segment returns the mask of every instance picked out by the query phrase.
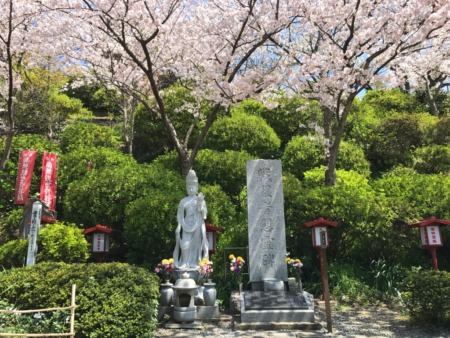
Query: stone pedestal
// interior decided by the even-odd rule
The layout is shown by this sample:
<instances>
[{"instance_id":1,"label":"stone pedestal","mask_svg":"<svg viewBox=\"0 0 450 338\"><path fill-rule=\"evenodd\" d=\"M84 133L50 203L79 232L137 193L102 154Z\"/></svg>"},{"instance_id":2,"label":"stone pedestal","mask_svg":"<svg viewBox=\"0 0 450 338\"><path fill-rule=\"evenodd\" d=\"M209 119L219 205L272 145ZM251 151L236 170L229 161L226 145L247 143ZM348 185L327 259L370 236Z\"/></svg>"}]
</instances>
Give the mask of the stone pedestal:
<instances>
[{"instance_id":1,"label":"stone pedestal","mask_svg":"<svg viewBox=\"0 0 450 338\"><path fill-rule=\"evenodd\" d=\"M312 295L305 292L298 293L287 291L247 291L240 297L241 315L241 323L274 323L278 322L289 323L314 323L314 304Z\"/></svg>"}]
</instances>

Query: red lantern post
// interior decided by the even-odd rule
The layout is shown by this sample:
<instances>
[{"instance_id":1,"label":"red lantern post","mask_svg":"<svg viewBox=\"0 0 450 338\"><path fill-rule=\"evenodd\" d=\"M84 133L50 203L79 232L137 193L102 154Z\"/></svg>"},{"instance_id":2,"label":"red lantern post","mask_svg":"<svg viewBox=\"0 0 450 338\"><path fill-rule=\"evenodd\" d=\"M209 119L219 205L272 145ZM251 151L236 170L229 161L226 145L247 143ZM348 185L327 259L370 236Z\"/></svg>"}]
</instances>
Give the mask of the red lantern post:
<instances>
[{"instance_id":1,"label":"red lantern post","mask_svg":"<svg viewBox=\"0 0 450 338\"><path fill-rule=\"evenodd\" d=\"M206 230L206 234L208 242L208 250L209 256L210 258L212 254L216 252L217 248L216 244L217 238L217 233L223 233L224 229L223 228L214 226L210 224L205 224Z\"/></svg>"},{"instance_id":2,"label":"red lantern post","mask_svg":"<svg viewBox=\"0 0 450 338\"><path fill-rule=\"evenodd\" d=\"M441 233L440 225L450 226L450 221L439 219L433 216L431 218L419 221L419 222L407 225L408 227L413 228L419 227L420 231L422 246L428 248L431 254L434 269L438 271L438 264L436 252L438 247L443 245Z\"/></svg>"},{"instance_id":3,"label":"red lantern post","mask_svg":"<svg viewBox=\"0 0 450 338\"><path fill-rule=\"evenodd\" d=\"M94 257L97 262L102 262L109 251L110 243L110 234L113 230L104 225L97 224L96 226L84 230L83 233L85 235L89 235L91 244L91 251Z\"/></svg>"},{"instance_id":4,"label":"red lantern post","mask_svg":"<svg viewBox=\"0 0 450 338\"><path fill-rule=\"evenodd\" d=\"M320 263L321 276L323 299L324 297L327 323L327 329L330 334L332 331L332 327L331 312L330 299L328 277L328 269L326 255L326 249L329 245L328 231L328 227L336 227L337 223L332 221L324 220L322 217L318 219L310 222L304 223L305 227L312 229L312 233L313 247L317 249L319 253Z\"/></svg>"}]
</instances>

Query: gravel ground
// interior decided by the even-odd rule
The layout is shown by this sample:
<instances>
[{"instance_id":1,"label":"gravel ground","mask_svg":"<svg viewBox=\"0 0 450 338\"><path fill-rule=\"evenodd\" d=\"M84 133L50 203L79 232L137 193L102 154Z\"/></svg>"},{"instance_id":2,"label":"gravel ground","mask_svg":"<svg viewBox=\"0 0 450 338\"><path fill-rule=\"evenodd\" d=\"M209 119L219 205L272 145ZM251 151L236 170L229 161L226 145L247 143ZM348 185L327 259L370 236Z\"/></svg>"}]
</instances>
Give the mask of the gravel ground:
<instances>
[{"instance_id":1,"label":"gravel ground","mask_svg":"<svg viewBox=\"0 0 450 338\"><path fill-rule=\"evenodd\" d=\"M320 307L316 307L316 321L322 323L324 327L323 331L310 333L303 331L235 331L233 321L230 316L223 316L224 320L214 323L203 323L203 330L195 330L167 329L162 326L158 329L155 337L160 338L166 337L179 338L198 338L202 337L227 338L247 337L260 338L311 337L317 337L356 338L371 337L384 338L388 337L403 338L450 338L450 329L440 329L430 326L416 326L409 323L406 317L402 315L401 309L394 310L384 306L376 306L365 308L351 308L343 310L332 310L332 318L333 334L326 333L326 323L324 310Z\"/></svg>"}]
</instances>

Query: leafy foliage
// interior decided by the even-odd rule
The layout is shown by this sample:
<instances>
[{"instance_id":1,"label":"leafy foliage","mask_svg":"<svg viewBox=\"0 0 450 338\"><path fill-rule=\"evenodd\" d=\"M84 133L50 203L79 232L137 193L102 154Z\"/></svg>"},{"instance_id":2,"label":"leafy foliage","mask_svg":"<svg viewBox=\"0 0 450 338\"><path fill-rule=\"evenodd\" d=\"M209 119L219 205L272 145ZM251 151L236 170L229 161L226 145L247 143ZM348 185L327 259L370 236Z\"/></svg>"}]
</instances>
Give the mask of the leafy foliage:
<instances>
[{"instance_id":1,"label":"leafy foliage","mask_svg":"<svg viewBox=\"0 0 450 338\"><path fill-rule=\"evenodd\" d=\"M414 164L414 168L418 173L427 174L450 174L450 145L443 145L433 144L433 145L422 147L415 150L413 154Z\"/></svg>"},{"instance_id":2,"label":"leafy foliage","mask_svg":"<svg viewBox=\"0 0 450 338\"><path fill-rule=\"evenodd\" d=\"M147 270L121 263L87 264L41 263L34 266L0 272L0 300L12 304L19 309L30 309L69 306L70 300L71 284L77 284L76 302L77 306L75 329L78 337L149 337L156 328L157 323L156 319L157 313L159 279Z\"/></svg>"},{"instance_id":3,"label":"leafy foliage","mask_svg":"<svg viewBox=\"0 0 450 338\"><path fill-rule=\"evenodd\" d=\"M307 100L298 96L294 97L289 97L281 96L274 101L277 105L274 109L269 109L257 101L251 100L246 100L241 103L236 111L241 111L247 114L262 117L267 123L276 133L280 139L283 148L294 136L303 135L307 135L315 132L315 128L321 125L322 119L320 109L316 101Z\"/></svg>"},{"instance_id":4,"label":"leafy foliage","mask_svg":"<svg viewBox=\"0 0 450 338\"><path fill-rule=\"evenodd\" d=\"M403 282L401 288L403 298L410 315L415 319L423 323L429 323L443 325L450 327L450 273L446 271L417 271L413 270L407 276Z\"/></svg>"},{"instance_id":5,"label":"leafy foliage","mask_svg":"<svg viewBox=\"0 0 450 338\"><path fill-rule=\"evenodd\" d=\"M16 239L8 242L0 246L0 266L5 269L8 269L12 267L20 267L24 266L25 261L27 253L28 240L20 239Z\"/></svg>"},{"instance_id":6,"label":"leafy foliage","mask_svg":"<svg viewBox=\"0 0 450 338\"><path fill-rule=\"evenodd\" d=\"M287 145L282 158L284 169L298 178L303 180L305 172L325 164L325 153L323 145L320 139L316 137L306 136L295 136ZM357 146L351 142L342 141L339 156L337 162L337 168L347 170L353 170L366 176L370 175L369 163L364 156L364 152Z\"/></svg>"},{"instance_id":7,"label":"leafy foliage","mask_svg":"<svg viewBox=\"0 0 450 338\"><path fill-rule=\"evenodd\" d=\"M320 141L316 138L300 136L296 136L290 140L286 146L285 150L282 157L283 169L300 179L304 179L304 173L307 171L320 166L325 162L325 156L323 146Z\"/></svg>"},{"instance_id":8,"label":"leafy foliage","mask_svg":"<svg viewBox=\"0 0 450 338\"><path fill-rule=\"evenodd\" d=\"M37 262L43 262L47 261L52 262L63 262L68 263L81 262L85 262L89 256L88 245L87 241L82 233L82 229L77 228L74 224L55 223L40 230L38 238L38 251ZM0 265L7 269L15 267L23 267L27 254L28 240L22 239L14 239L0 246Z\"/></svg>"},{"instance_id":9,"label":"leafy foliage","mask_svg":"<svg viewBox=\"0 0 450 338\"><path fill-rule=\"evenodd\" d=\"M38 252L37 260L40 262L45 261L72 263L81 263L86 261L89 256L88 244L82 232L82 229L77 228L75 224L54 223L56 224L48 225L40 231L38 239L38 247L41 248Z\"/></svg>"},{"instance_id":10,"label":"leafy foliage","mask_svg":"<svg viewBox=\"0 0 450 338\"><path fill-rule=\"evenodd\" d=\"M382 120L375 130L367 156L372 163L374 172L385 172L389 170L394 166L400 164L409 166L412 162L412 150L425 144L428 133L436 118L426 114L394 114Z\"/></svg>"},{"instance_id":11,"label":"leafy foliage","mask_svg":"<svg viewBox=\"0 0 450 338\"><path fill-rule=\"evenodd\" d=\"M430 139L432 143L440 145L449 145L450 143L450 132L449 134L450 126L450 116L439 119L431 128L430 133Z\"/></svg>"},{"instance_id":12,"label":"leafy foliage","mask_svg":"<svg viewBox=\"0 0 450 338\"><path fill-rule=\"evenodd\" d=\"M382 117L385 117L393 113L402 113L425 112L426 110L425 106L420 104L420 102L413 96L397 88L389 90L380 89L368 91L364 97L362 103L371 107L376 110L378 115Z\"/></svg>"},{"instance_id":13,"label":"leafy foliage","mask_svg":"<svg viewBox=\"0 0 450 338\"><path fill-rule=\"evenodd\" d=\"M393 242L392 238L397 238L397 230L401 233L407 230L402 228L397 229L392 226L393 214L384 195L378 193L371 187L367 178L352 171L337 170L337 182L335 187L324 186L323 179L323 169L319 168L305 173L305 178L293 201L287 205L291 208L285 212L289 217L289 226L294 226L298 229L288 232L298 232L298 236L304 238L310 238L310 230L297 226L321 217L338 222L338 227L329 231L332 243L329 250L332 256L338 259L365 261L368 265L371 260L377 258L382 255L395 257L397 252L403 250L403 246ZM309 247L312 245L308 242L304 244ZM294 225L290 223L293 218Z\"/></svg>"},{"instance_id":14,"label":"leafy foliage","mask_svg":"<svg viewBox=\"0 0 450 338\"><path fill-rule=\"evenodd\" d=\"M103 147L87 147L81 146L71 151L61 155L59 159L58 168L58 192L57 196L58 202L63 202L69 184L83 179L86 175L95 175L94 172L96 173L106 168L112 168L136 164L136 161L130 156L124 154L117 150ZM58 216L63 218L65 217L63 203L58 203ZM92 169L91 173L88 169L88 163L91 162Z\"/></svg>"},{"instance_id":15,"label":"leafy foliage","mask_svg":"<svg viewBox=\"0 0 450 338\"><path fill-rule=\"evenodd\" d=\"M204 144L204 148L212 149L220 151L230 150L239 151L245 151L254 156L262 158L272 158L277 155L280 145L280 140L274 131L263 118L256 116L251 116L240 112L236 112L230 117L222 117L217 120L212 127Z\"/></svg>"},{"instance_id":16,"label":"leafy foliage","mask_svg":"<svg viewBox=\"0 0 450 338\"><path fill-rule=\"evenodd\" d=\"M119 149L121 146L121 139L120 135L116 134L113 129L106 127L96 125L96 124L84 122L77 122L66 127L60 138L60 146L64 154L81 146L89 147L106 147L115 149Z\"/></svg>"}]
</instances>

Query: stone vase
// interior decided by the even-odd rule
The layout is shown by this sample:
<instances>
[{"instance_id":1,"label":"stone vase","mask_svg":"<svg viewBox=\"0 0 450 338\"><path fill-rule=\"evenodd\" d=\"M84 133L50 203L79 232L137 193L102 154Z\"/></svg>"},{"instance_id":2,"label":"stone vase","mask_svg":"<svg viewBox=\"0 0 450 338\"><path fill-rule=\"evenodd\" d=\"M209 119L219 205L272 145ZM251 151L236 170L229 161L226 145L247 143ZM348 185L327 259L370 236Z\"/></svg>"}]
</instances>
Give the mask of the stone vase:
<instances>
[{"instance_id":1,"label":"stone vase","mask_svg":"<svg viewBox=\"0 0 450 338\"><path fill-rule=\"evenodd\" d=\"M244 292L244 288L243 283L239 283L239 292L240 294Z\"/></svg>"},{"instance_id":2,"label":"stone vase","mask_svg":"<svg viewBox=\"0 0 450 338\"><path fill-rule=\"evenodd\" d=\"M160 306L171 306L174 292L173 287L172 289L173 284L168 281L165 281L167 282L161 284L160 291L160 296L159 300Z\"/></svg>"},{"instance_id":3,"label":"stone vase","mask_svg":"<svg viewBox=\"0 0 450 338\"><path fill-rule=\"evenodd\" d=\"M205 304L205 306L214 306L215 304L217 294L216 285L216 284L211 282L211 280L208 280L207 282L203 284L204 288L203 292L203 296Z\"/></svg>"}]
</instances>

